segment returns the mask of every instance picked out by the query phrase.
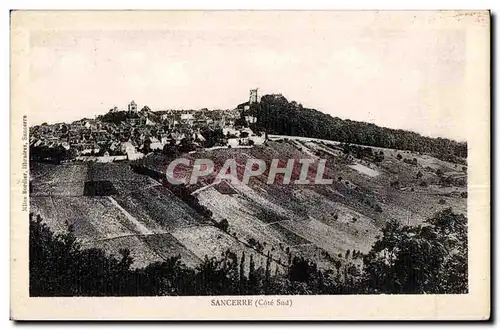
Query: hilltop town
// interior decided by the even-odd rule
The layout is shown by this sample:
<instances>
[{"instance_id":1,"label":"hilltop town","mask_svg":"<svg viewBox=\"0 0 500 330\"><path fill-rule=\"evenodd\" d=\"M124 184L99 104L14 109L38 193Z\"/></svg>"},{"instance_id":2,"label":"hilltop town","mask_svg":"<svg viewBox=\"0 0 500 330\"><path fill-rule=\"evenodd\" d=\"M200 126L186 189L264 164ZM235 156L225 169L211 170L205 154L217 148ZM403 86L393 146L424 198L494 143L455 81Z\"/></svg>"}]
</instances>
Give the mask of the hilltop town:
<instances>
[{"instance_id":1,"label":"hilltop town","mask_svg":"<svg viewBox=\"0 0 500 330\"><path fill-rule=\"evenodd\" d=\"M248 115L250 105L258 102L257 89L250 90L250 97L248 101L239 105L234 109L226 110L209 110L205 108L197 110L153 110L144 104L139 111L139 105L134 101L129 102L126 109L112 108L108 112L93 119L86 118L67 123L43 124L30 127L30 154L32 160L51 160L56 162L83 161L111 162L116 161L141 159L147 154L155 150L159 151L178 148L182 152L189 151L202 147L236 147L262 144L264 140L264 135L262 131L255 131L250 127L257 122L256 117Z\"/></svg>"}]
</instances>

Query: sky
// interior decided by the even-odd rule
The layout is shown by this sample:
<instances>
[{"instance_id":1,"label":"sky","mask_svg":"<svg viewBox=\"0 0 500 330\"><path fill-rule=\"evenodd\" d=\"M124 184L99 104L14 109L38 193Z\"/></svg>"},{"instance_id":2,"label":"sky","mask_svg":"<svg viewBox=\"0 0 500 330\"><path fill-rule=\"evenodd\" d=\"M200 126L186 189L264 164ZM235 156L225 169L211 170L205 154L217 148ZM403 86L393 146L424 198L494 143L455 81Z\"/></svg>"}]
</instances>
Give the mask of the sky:
<instances>
[{"instance_id":1,"label":"sky","mask_svg":"<svg viewBox=\"0 0 500 330\"><path fill-rule=\"evenodd\" d=\"M407 129L429 136L450 138L462 141L466 139L465 103L464 96L467 92L466 77L466 30L456 28L443 28L429 23L429 17L413 16L412 20L395 20L391 16L366 13L362 15L316 14L301 15L297 12L272 16L246 15L225 12L220 15L178 15L153 26L143 24L143 19L113 28L99 27L99 19L94 27L83 28L53 27L30 33L30 125L75 120L104 113L114 106L124 109L132 99L141 107L147 105L152 109L231 109L248 99L250 88L259 88L259 94L281 93L288 99L340 118L370 122L386 127Z\"/></svg>"}]
</instances>

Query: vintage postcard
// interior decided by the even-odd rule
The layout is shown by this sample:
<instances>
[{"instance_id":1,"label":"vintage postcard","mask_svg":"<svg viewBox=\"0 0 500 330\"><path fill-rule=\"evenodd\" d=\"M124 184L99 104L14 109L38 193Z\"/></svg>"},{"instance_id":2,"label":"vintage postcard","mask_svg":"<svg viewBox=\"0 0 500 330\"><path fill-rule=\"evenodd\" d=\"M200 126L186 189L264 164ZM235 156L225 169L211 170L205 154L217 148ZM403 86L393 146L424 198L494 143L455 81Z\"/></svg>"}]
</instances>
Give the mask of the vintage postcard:
<instances>
[{"instance_id":1,"label":"vintage postcard","mask_svg":"<svg viewBox=\"0 0 500 330\"><path fill-rule=\"evenodd\" d=\"M490 313L490 12L484 11L11 11L11 318L15 320L487 320Z\"/></svg>"}]
</instances>

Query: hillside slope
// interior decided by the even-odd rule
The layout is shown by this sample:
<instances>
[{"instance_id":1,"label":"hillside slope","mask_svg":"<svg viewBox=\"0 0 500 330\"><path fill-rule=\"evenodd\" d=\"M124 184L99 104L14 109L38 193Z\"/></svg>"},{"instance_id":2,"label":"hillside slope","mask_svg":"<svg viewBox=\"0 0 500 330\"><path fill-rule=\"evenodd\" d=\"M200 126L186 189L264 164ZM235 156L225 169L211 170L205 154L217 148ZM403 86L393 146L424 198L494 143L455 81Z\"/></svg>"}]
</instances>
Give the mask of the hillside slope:
<instances>
[{"instance_id":1,"label":"hillside slope","mask_svg":"<svg viewBox=\"0 0 500 330\"><path fill-rule=\"evenodd\" d=\"M192 160L205 158L213 160L217 169L228 159L235 159L238 164L238 174L240 179L247 160L252 158L265 159L268 169L272 159L282 160L307 158L316 160L320 158L327 160L326 177L334 180L332 185L298 185L266 184L268 170L262 176L251 178L248 185L223 181L218 184L214 183L215 175L210 175L194 185L187 185L186 189L204 206L212 212L214 218L219 221L226 219L229 223L228 232L239 240L259 249L265 254L269 253L279 260L287 260L290 254L301 255L314 260L324 267L331 267L336 260L355 250L367 253L386 222L396 220L404 224L419 224L436 212L450 206L457 212L466 214L466 168L461 166L425 155L388 149L373 148L371 153L383 153L382 160L367 156L360 159L344 151L344 145L304 138L283 139L272 137L275 141L269 141L267 145L242 150L230 149L202 150L184 156ZM165 172L168 162L163 155L153 154L146 159L145 165L158 172ZM298 178L299 172L298 168L292 176L292 180ZM313 170L308 176L312 179L315 174Z\"/></svg>"},{"instance_id":2,"label":"hillside slope","mask_svg":"<svg viewBox=\"0 0 500 330\"><path fill-rule=\"evenodd\" d=\"M467 146L465 142L458 142L447 139L425 137L413 132L397 129L393 129L382 127L369 123L347 120L343 120L313 109L306 108L294 101L289 102L282 94L276 95L264 95L259 103L252 104L249 113L257 117L256 128L268 131L269 134L310 137L363 145L427 153L441 159L457 163L466 164Z\"/></svg>"},{"instance_id":3,"label":"hillside slope","mask_svg":"<svg viewBox=\"0 0 500 330\"><path fill-rule=\"evenodd\" d=\"M181 195L162 183L161 177L165 172L170 158L160 153L151 153L142 165L162 175L159 179L135 173L129 163L78 163L63 165L31 164L31 184L30 203L32 213L39 214L55 232L72 230L86 247L101 247L110 254L118 255L120 248L129 248L136 268L177 255L188 265L198 265L205 256L216 257L229 250L237 254L253 255L257 266L265 264L267 256L273 259L272 269L282 270L293 256L299 255L315 261L322 268L333 268L337 260L352 256L354 250L367 254L386 222L393 220L406 224L418 224L438 211L451 207L455 212L465 214L467 205L466 167L417 153L388 149L347 146L336 142L297 137L287 138L274 136L266 145L243 149L228 149L200 150L184 155L187 159L205 158L212 159L219 167L228 159L236 159L240 176L247 160L252 158L265 159L268 169L272 159L327 159L325 177L333 179L332 185L282 185L279 180L274 184L267 184L267 170L262 176L251 178L248 185L228 182L214 183L215 174L205 177L196 184L179 187L186 193ZM90 195L89 183L107 183L101 195ZM193 200L209 211L200 213ZM224 230L216 225L225 220L229 223ZM295 168L292 179L298 178L300 168ZM355 254L359 257L351 262L361 264L360 254ZM315 175L314 167L308 175L311 180Z\"/></svg>"}]
</instances>

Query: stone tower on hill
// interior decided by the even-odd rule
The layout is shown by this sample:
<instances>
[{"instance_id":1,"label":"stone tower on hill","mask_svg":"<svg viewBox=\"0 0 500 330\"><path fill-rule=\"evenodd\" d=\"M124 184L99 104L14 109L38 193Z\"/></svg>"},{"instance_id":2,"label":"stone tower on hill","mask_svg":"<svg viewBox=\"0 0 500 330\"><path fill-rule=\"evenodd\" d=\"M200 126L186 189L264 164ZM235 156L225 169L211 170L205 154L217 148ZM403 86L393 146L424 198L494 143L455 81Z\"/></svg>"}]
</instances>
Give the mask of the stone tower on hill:
<instances>
[{"instance_id":1,"label":"stone tower on hill","mask_svg":"<svg viewBox=\"0 0 500 330\"><path fill-rule=\"evenodd\" d=\"M250 104L257 103L258 101L258 88L254 89L250 89L249 105Z\"/></svg>"},{"instance_id":2,"label":"stone tower on hill","mask_svg":"<svg viewBox=\"0 0 500 330\"><path fill-rule=\"evenodd\" d=\"M137 104L132 100L130 104L128 105L128 109L129 113L137 113Z\"/></svg>"}]
</instances>

